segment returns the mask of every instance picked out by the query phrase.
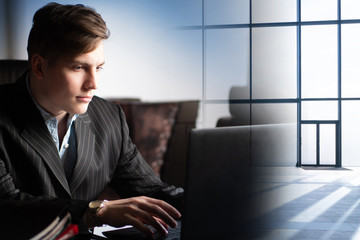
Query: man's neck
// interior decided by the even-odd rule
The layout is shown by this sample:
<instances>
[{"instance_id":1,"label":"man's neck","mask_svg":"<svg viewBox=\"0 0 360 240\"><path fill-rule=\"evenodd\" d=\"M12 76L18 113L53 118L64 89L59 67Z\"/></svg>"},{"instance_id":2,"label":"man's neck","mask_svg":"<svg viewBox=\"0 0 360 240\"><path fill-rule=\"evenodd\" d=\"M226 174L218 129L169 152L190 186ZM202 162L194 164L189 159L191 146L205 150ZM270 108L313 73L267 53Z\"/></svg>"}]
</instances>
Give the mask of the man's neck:
<instances>
[{"instance_id":1,"label":"man's neck","mask_svg":"<svg viewBox=\"0 0 360 240\"><path fill-rule=\"evenodd\" d=\"M61 147L63 139L67 131L67 125L69 114L64 114L66 115L61 118L57 118L58 120L58 130L59 144Z\"/></svg>"},{"instance_id":2,"label":"man's neck","mask_svg":"<svg viewBox=\"0 0 360 240\"><path fill-rule=\"evenodd\" d=\"M35 76L30 72L28 77L29 90L33 98L39 106L52 116L56 118L57 119L59 123L65 118L65 123L68 118L69 114L63 111L58 112L58 113L52 111L47 107L42 104L47 102L49 101L42 101L44 100L39 93L38 89L40 88L37 86L36 85L36 81L34 80Z\"/></svg>"}]
</instances>

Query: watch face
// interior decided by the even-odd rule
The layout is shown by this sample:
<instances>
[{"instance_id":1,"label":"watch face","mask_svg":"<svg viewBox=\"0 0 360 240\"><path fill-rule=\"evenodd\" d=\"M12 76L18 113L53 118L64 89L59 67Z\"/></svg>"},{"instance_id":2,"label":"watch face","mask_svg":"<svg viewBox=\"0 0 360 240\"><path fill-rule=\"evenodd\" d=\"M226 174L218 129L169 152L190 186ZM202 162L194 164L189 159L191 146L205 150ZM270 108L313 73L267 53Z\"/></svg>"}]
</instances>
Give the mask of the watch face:
<instances>
[{"instance_id":1,"label":"watch face","mask_svg":"<svg viewBox=\"0 0 360 240\"><path fill-rule=\"evenodd\" d=\"M103 201L101 200L95 200L97 201L93 201L89 203L89 208L95 209L100 207L100 206Z\"/></svg>"}]
</instances>

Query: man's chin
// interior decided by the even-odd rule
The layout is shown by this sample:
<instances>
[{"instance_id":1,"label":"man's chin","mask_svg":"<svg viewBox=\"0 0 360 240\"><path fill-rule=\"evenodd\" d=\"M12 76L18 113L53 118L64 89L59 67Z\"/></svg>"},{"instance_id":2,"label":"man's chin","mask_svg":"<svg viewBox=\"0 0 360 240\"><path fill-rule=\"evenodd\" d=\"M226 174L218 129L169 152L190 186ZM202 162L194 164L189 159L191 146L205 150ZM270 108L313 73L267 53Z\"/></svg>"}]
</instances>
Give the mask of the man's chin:
<instances>
[{"instance_id":1,"label":"man's chin","mask_svg":"<svg viewBox=\"0 0 360 240\"><path fill-rule=\"evenodd\" d=\"M82 104L82 106L77 107L79 108L74 109L73 113L76 114L80 115L86 113L89 104Z\"/></svg>"}]
</instances>

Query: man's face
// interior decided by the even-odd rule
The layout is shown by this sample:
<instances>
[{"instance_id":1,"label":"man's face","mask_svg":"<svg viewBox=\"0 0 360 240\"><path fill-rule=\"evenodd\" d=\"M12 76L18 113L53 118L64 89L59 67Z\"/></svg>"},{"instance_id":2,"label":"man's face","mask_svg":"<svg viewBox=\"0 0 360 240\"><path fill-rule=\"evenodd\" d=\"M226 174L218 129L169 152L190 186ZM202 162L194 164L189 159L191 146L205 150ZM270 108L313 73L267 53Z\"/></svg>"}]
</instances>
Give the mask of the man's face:
<instances>
[{"instance_id":1,"label":"man's face","mask_svg":"<svg viewBox=\"0 0 360 240\"><path fill-rule=\"evenodd\" d=\"M72 114L80 114L85 113L97 87L97 81L99 77L99 73L102 69L104 62L104 52L102 40L97 46L96 49L91 52L73 56L67 56L61 57L52 65L48 65L45 59L43 70L43 76L39 85L40 91L36 91L35 97L41 106L51 114L56 117L67 113Z\"/></svg>"}]
</instances>

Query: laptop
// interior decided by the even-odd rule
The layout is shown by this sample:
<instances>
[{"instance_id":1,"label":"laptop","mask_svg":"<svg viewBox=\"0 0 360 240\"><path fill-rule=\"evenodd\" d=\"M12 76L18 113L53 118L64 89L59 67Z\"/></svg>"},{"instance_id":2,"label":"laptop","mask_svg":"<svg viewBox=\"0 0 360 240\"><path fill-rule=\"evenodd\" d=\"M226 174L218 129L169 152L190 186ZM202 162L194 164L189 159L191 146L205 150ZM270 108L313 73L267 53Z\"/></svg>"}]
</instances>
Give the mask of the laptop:
<instances>
[{"instance_id":1,"label":"laptop","mask_svg":"<svg viewBox=\"0 0 360 240\"><path fill-rule=\"evenodd\" d=\"M248 191L249 168L251 151L250 142L250 126L244 126L242 127L231 127L200 129L193 129L190 131L188 152L187 169L185 192L185 205L182 220L177 229L170 229L169 235L158 239L180 239L184 240L205 239L244 239L246 234L246 223L248 204L246 198ZM133 228L125 231L118 230L105 232L103 234L112 239L145 239L144 235Z\"/></svg>"},{"instance_id":2,"label":"laptop","mask_svg":"<svg viewBox=\"0 0 360 240\"><path fill-rule=\"evenodd\" d=\"M186 184L185 191L185 205L183 217L181 237L182 240L199 239L244 239L245 229L245 224L248 214L247 197L248 191L249 169L251 153L251 134L249 125L240 127L230 127L202 129L191 130L188 155Z\"/></svg>"}]
</instances>

